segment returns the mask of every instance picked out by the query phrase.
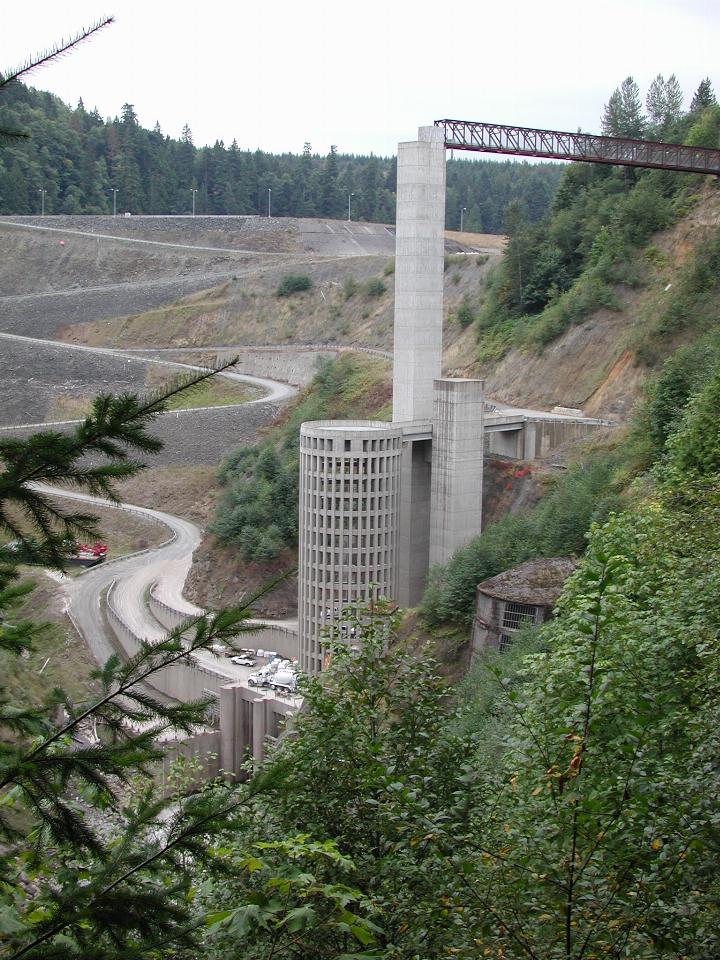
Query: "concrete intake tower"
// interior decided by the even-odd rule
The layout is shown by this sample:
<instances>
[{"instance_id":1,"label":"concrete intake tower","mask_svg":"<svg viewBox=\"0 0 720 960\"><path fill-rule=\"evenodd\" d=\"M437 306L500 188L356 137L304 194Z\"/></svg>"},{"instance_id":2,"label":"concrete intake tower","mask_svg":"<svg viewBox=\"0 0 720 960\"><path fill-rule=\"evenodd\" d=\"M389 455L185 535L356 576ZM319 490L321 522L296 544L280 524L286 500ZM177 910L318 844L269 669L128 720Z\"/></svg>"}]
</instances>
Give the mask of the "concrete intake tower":
<instances>
[{"instance_id":1,"label":"concrete intake tower","mask_svg":"<svg viewBox=\"0 0 720 960\"><path fill-rule=\"evenodd\" d=\"M419 129L418 141L398 144L394 335L393 423L374 421L324 421L303 423L300 437L299 648L301 669L313 675L322 669L322 629L340 618L343 606L368 597L370 584L376 584L380 593L405 607L418 604L431 565L442 563L481 531L484 396L482 380L441 379L442 353L445 195L445 150L443 129L432 126Z\"/></svg>"}]
</instances>

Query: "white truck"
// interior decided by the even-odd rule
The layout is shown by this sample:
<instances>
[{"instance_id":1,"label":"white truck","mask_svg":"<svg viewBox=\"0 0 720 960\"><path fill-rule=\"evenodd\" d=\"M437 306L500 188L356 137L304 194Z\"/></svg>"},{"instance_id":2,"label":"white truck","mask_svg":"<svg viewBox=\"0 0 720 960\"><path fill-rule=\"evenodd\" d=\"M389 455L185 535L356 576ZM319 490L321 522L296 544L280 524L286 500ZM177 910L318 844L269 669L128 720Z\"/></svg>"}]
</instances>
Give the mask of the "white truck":
<instances>
[{"instance_id":1,"label":"white truck","mask_svg":"<svg viewBox=\"0 0 720 960\"><path fill-rule=\"evenodd\" d=\"M269 678L269 685L272 690L287 693L294 693L296 689L297 679L294 672L288 670L286 671L278 671Z\"/></svg>"}]
</instances>

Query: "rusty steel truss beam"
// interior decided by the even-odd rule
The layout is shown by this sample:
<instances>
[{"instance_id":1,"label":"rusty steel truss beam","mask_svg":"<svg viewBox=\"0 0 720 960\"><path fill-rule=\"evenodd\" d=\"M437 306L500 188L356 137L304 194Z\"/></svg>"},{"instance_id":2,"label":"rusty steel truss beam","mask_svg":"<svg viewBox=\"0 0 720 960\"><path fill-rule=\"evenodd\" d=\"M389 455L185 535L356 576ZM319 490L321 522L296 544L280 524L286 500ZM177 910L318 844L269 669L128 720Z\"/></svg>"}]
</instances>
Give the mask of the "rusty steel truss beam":
<instances>
[{"instance_id":1,"label":"rusty steel truss beam","mask_svg":"<svg viewBox=\"0 0 720 960\"><path fill-rule=\"evenodd\" d=\"M435 121L435 125L444 129L445 147L452 149L566 160L644 167L686 172L720 175L720 150L651 141L519 127L487 123L444 119Z\"/></svg>"}]
</instances>

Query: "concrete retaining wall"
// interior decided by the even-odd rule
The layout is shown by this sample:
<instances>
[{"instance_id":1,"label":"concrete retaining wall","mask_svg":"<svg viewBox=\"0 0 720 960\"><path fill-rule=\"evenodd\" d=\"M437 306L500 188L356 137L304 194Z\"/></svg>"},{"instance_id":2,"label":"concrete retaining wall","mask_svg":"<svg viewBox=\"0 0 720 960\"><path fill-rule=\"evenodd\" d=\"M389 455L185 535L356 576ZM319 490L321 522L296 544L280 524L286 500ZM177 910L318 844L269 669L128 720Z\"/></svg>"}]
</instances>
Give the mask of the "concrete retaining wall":
<instances>
[{"instance_id":1,"label":"concrete retaining wall","mask_svg":"<svg viewBox=\"0 0 720 960\"><path fill-rule=\"evenodd\" d=\"M486 417L486 423L492 428L485 433L485 452L498 456L530 461L548 459L558 447L616 425L613 421L585 419L559 419L555 420L526 417L520 418L516 415L492 414ZM507 421L507 430L502 429L503 421Z\"/></svg>"},{"instance_id":2,"label":"concrete retaining wall","mask_svg":"<svg viewBox=\"0 0 720 960\"><path fill-rule=\"evenodd\" d=\"M276 651L280 655L289 659L297 659L299 650L297 633L288 627L260 621L247 621L258 628L248 635L248 644L254 647ZM150 611L163 626L168 629L173 629L187 618L187 614L173 608L156 597L153 586L150 591L148 603Z\"/></svg>"},{"instance_id":3,"label":"concrete retaining wall","mask_svg":"<svg viewBox=\"0 0 720 960\"><path fill-rule=\"evenodd\" d=\"M152 686L171 698L184 702L204 698L209 691L219 695L221 687L229 682L227 677L196 662L190 654L187 662L178 663L168 667L153 676ZM134 656L140 649L142 641L124 622L113 606L113 587L111 586L106 599L106 611L109 624L123 652L129 657Z\"/></svg>"},{"instance_id":4,"label":"concrete retaining wall","mask_svg":"<svg viewBox=\"0 0 720 960\"><path fill-rule=\"evenodd\" d=\"M286 716L298 710L297 698L281 699L269 692L251 689L201 665L190 654L186 661L168 667L153 676L151 686L172 698L185 702L207 696L208 692L217 693L219 706L219 730L202 733L183 741L173 741L168 746L159 776L164 785L170 764L176 756L195 757L200 763L197 775L199 779L211 779L221 772L229 776L239 776L243 764L251 757L260 761L264 756L268 738L276 738L282 733ZM113 585L108 592L105 605L109 625L122 651L130 658L140 650L142 641L126 624L113 605ZM262 638L280 653L290 657L291 641L295 641L292 656L297 656L297 635L284 627L271 627L251 636L256 640ZM170 630L187 617L156 598L150 590L150 606L154 615Z\"/></svg>"}]
</instances>

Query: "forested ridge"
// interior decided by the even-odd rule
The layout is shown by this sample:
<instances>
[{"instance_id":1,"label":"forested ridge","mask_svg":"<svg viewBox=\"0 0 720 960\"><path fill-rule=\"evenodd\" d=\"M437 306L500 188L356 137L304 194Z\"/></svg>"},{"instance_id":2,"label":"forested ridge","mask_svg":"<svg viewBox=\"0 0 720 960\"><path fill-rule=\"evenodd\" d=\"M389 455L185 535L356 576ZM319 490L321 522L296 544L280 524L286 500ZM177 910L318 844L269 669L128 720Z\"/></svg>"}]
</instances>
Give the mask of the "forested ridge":
<instances>
[{"instance_id":1,"label":"forested ridge","mask_svg":"<svg viewBox=\"0 0 720 960\"><path fill-rule=\"evenodd\" d=\"M546 219L532 223L521 203L511 202L505 220L509 240L503 265L468 309L474 319L481 363L493 363L514 347L538 351L574 324L583 323L596 309L620 310L623 288L641 288L651 272L655 254L644 249L651 236L686 215L711 177L659 170L646 170L610 165L579 163L567 166ZM703 80L684 111L683 93L674 75L666 79L658 74L643 98L635 80L630 76L609 97L601 122L603 134L718 148L720 144L720 112L710 79ZM691 314L690 304L674 313Z\"/></svg>"},{"instance_id":2,"label":"forested ridge","mask_svg":"<svg viewBox=\"0 0 720 960\"><path fill-rule=\"evenodd\" d=\"M82 102L72 109L52 94L14 83L5 89L0 108L0 128L26 132L29 138L5 143L0 158L0 214L39 214L43 189L46 214L112 214L114 189L118 211L136 214L186 214L191 212L194 189L196 213L267 215L269 189L272 216L347 218L350 193L352 219L390 223L395 219L396 159L342 154L335 145L322 157L307 142L299 154L242 150L235 141L228 147L218 140L213 146L195 147L190 127L185 127L179 140L165 135L158 124L151 131L140 126L133 106L125 103L119 118L103 119L96 110L86 110ZM512 199L518 200L532 222L545 216L562 171L562 165L450 160L448 164L447 228L459 229L461 208L465 208L462 225L469 231L503 233L505 208Z\"/></svg>"}]
</instances>

